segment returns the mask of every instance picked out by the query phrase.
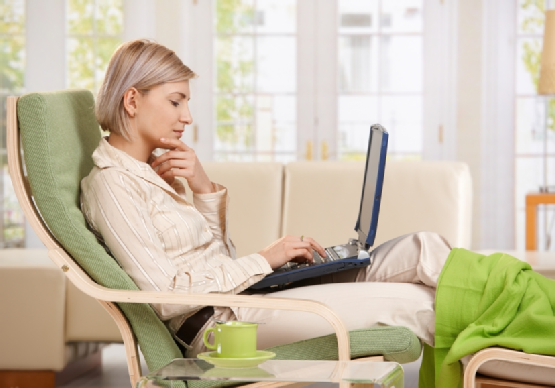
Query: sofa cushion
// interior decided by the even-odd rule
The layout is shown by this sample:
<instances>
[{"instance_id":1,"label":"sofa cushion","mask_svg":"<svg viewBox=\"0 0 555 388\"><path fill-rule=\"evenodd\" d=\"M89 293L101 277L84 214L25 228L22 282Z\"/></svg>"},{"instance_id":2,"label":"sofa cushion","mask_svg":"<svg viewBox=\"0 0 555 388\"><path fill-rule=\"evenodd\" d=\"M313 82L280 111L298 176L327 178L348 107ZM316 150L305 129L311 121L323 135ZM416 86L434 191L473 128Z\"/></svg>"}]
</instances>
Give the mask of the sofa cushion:
<instances>
[{"instance_id":1,"label":"sofa cushion","mask_svg":"<svg viewBox=\"0 0 555 388\"><path fill-rule=\"evenodd\" d=\"M204 168L211 180L227 187L230 198L229 219L229 228L233 242L236 247L238 257L257 252L269 245L281 236L281 224L283 181L283 165L279 163L229 163L209 162L203 164Z\"/></svg>"},{"instance_id":2,"label":"sofa cushion","mask_svg":"<svg viewBox=\"0 0 555 388\"><path fill-rule=\"evenodd\" d=\"M408 233L420 231L428 231L437 232L444 236L453 246L469 248L471 233L471 180L468 168L464 163L452 162L412 162L388 161L386 166L375 246L395 237ZM288 164L285 168L283 224L282 234L311 236L324 246L328 246L347 243L348 239L357 237L354 229L358 216L364 171L364 162L297 162Z\"/></svg>"}]
</instances>

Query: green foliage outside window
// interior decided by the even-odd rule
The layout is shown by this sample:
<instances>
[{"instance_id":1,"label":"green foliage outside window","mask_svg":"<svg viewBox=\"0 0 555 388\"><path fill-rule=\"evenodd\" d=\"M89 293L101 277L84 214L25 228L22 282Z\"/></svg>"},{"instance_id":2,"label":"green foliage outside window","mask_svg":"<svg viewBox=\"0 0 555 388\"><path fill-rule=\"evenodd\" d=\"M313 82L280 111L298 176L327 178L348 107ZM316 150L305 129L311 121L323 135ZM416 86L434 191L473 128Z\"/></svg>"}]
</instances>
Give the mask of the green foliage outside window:
<instances>
[{"instance_id":1,"label":"green foliage outside window","mask_svg":"<svg viewBox=\"0 0 555 388\"><path fill-rule=\"evenodd\" d=\"M2 0L0 3L0 15L2 15L0 21L0 90L5 91L14 91L22 89L24 84L24 23L23 0Z\"/></svg>"},{"instance_id":2,"label":"green foliage outside window","mask_svg":"<svg viewBox=\"0 0 555 388\"><path fill-rule=\"evenodd\" d=\"M254 91L254 57L248 52L254 45L254 37L237 35L253 26L253 22L255 9L253 5L245 1L239 0L216 0L216 16L215 27L218 37L215 52L216 76L216 91L218 95L216 99L216 135L221 142L233 145L241 143L247 147L252 146L253 133L254 107L253 95Z\"/></svg>"},{"instance_id":3,"label":"green foliage outside window","mask_svg":"<svg viewBox=\"0 0 555 388\"><path fill-rule=\"evenodd\" d=\"M95 92L102 79L110 57L121 41L120 37L123 31L123 0L67 0L68 64L67 86L71 88L85 88ZM0 0L0 72L0 194L2 202L0 206L0 247L22 246L24 237L23 215L8 177L5 146L6 142L6 97L23 93L25 69L25 0Z\"/></svg>"},{"instance_id":4,"label":"green foliage outside window","mask_svg":"<svg viewBox=\"0 0 555 388\"><path fill-rule=\"evenodd\" d=\"M523 0L520 6L523 11L527 12L528 16L521 23L521 30L526 33L535 33L543 30L545 17L545 13L544 0ZM542 43L538 41L525 41L522 46L523 50L522 57L523 64L530 77L533 84L537 89L539 79L542 47ZM548 102L548 111L547 126L550 131L555 131L555 99L549 97Z\"/></svg>"},{"instance_id":5,"label":"green foliage outside window","mask_svg":"<svg viewBox=\"0 0 555 388\"><path fill-rule=\"evenodd\" d=\"M122 43L121 36L123 29L123 0L67 0L68 62L68 71L67 82L69 88L84 88L96 92L104 76L104 72L111 56L117 47Z\"/></svg>"},{"instance_id":6,"label":"green foliage outside window","mask_svg":"<svg viewBox=\"0 0 555 388\"><path fill-rule=\"evenodd\" d=\"M0 51L0 150L0 208L0 248L22 247L24 243L24 217L12 187L8 172L6 152L6 97L10 95L17 95L22 93L24 85L25 57L25 23L24 0L0 0Z\"/></svg>"}]
</instances>

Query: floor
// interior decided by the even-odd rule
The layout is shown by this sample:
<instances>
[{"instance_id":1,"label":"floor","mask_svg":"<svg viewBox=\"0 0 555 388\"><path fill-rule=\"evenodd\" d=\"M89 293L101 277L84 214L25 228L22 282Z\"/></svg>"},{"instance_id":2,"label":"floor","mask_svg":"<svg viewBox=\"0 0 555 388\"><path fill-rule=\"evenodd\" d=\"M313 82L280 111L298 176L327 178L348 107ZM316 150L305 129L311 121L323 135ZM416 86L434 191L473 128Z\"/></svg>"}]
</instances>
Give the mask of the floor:
<instances>
[{"instance_id":1,"label":"floor","mask_svg":"<svg viewBox=\"0 0 555 388\"><path fill-rule=\"evenodd\" d=\"M103 351L103 368L102 372L84 376L69 383L56 388L74 388L78 387L89 388L130 388L131 386L128 373L125 355L125 351L123 345L108 345ZM418 388L418 372L420 364L420 360L412 363L403 365L405 372L405 388ZM143 375L149 371L143 361L142 366Z\"/></svg>"},{"instance_id":2,"label":"floor","mask_svg":"<svg viewBox=\"0 0 555 388\"><path fill-rule=\"evenodd\" d=\"M59 386L56 388L74 388L78 387L89 388L131 388L131 385L128 372L124 346L119 344L112 344L103 349L102 360L102 373L95 372L72 381L64 385ZM148 369L142 361L142 370L143 374L148 373Z\"/></svg>"}]
</instances>

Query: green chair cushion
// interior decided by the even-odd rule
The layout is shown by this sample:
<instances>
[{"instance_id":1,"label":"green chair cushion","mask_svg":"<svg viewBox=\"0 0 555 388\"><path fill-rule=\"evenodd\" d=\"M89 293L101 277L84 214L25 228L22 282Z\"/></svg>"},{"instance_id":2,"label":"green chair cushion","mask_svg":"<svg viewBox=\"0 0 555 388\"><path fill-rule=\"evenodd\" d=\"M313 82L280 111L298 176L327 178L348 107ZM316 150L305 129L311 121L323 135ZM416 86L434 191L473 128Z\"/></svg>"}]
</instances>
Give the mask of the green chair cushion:
<instances>
[{"instance_id":1,"label":"green chair cushion","mask_svg":"<svg viewBox=\"0 0 555 388\"><path fill-rule=\"evenodd\" d=\"M402 364L414 361L418 358L421 352L421 342L412 331L405 327L399 326L379 326L366 329L349 331L351 352L351 358L357 358L376 355L383 355L385 360ZM338 353L337 336L333 334L266 349L276 353L276 359L317 360L338 360Z\"/></svg>"},{"instance_id":2,"label":"green chair cushion","mask_svg":"<svg viewBox=\"0 0 555 388\"><path fill-rule=\"evenodd\" d=\"M137 286L98 242L92 232L88 229L83 215L80 210L80 182L93 168L92 153L100 141L101 133L94 115L94 98L88 90L70 90L57 92L26 94L19 99L17 109L24 159L32 193L37 207L53 235L62 246L94 281L103 286L114 289L137 290ZM149 304L117 303L129 322L136 337L149 370L157 370L174 359L182 356L170 333ZM351 346L353 356L384 354L387 359L402 362L414 361L420 353L420 343L414 334L405 328L379 327L351 332ZM280 359L337 359L337 343L335 335L318 338L273 348Z\"/></svg>"}]
</instances>

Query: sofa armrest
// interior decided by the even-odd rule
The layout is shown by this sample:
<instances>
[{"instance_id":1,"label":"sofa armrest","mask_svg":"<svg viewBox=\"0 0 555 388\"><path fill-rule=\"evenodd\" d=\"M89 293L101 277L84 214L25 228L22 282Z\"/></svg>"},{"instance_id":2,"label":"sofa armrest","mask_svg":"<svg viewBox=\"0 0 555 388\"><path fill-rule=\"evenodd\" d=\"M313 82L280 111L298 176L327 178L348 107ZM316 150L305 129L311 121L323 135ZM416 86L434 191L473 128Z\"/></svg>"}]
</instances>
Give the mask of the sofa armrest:
<instances>
[{"instance_id":1,"label":"sofa armrest","mask_svg":"<svg viewBox=\"0 0 555 388\"><path fill-rule=\"evenodd\" d=\"M117 326L112 318L98 302L98 301L85 294L70 282L66 283L66 341L71 342L78 342L87 341L107 343L113 342L122 343L123 340Z\"/></svg>"},{"instance_id":2,"label":"sofa armrest","mask_svg":"<svg viewBox=\"0 0 555 388\"><path fill-rule=\"evenodd\" d=\"M65 321L66 283L65 276L50 259L46 249L7 249L0 252L0 308L2 312L0 336L0 369L7 370L61 370L65 365L65 338L64 331Z\"/></svg>"}]
</instances>

